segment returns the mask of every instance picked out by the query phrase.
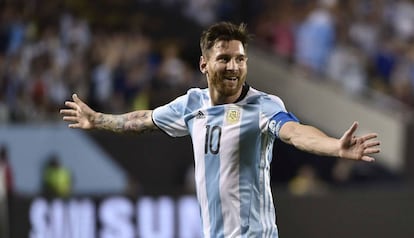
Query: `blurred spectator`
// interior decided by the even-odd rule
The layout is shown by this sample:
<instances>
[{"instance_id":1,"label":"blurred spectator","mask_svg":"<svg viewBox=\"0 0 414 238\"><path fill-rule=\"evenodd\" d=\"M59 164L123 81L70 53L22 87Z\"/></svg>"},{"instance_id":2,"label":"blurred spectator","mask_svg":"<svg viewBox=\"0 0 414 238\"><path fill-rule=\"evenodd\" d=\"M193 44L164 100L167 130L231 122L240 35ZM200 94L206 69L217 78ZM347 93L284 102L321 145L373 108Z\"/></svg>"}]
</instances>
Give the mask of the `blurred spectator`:
<instances>
[{"instance_id":1,"label":"blurred spectator","mask_svg":"<svg viewBox=\"0 0 414 238\"><path fill-rule=\"evenodd\" d=\"M71 48L74 54L81 54L86 51L86 49L90 46L91 42L91 34L88 22L84 19L78 18L73 17L70 13L66 12L61 14L60 21L60 35L63 46L66 47Z\"/></svg>"},{"instance_id":2,"label":"blurred spectator","mask_svg":"<svg viewBox=\"0 0 414 238\"><path fill-rule=\"evenodd\" d=\"M185 15L190 18L195 20L199 25L204 26L208 25L216 21L217 16L216 15L216 7L218 0L192 0L190 1L186 1L186 3L184 9L184 15Z\"/></svg>"},{"instance_id":3,"label":"blurred spectator","mask_svg":"<svg viewBox=\"0 0 414 238\"><path fill-rule=\"evenodd\" d=\"M152 104L152 95L155 90L163 90L169 87L163 88L151 87L157 69L162 68L163 79L171 79L172 86L186 87L194 84L194 76L197 69L192 67L178 55L167 57L161 62L153 55L157 53L152 44L158 44L158 38L168 41L170 36L162 37L162 32L158 31L154 39L154 33L146 23L141 22L135 11L121 13L125 20L117 25L116 31L104 19L94 19L84 12L93 11L87 7L67 4L62 8L57 4L49 4L44 9L39 2L32 3L31 8L23 7L19 3L9 2L0 11L0 46L0 120L5 123L26 122L40 122L57 119L56 111L72 92L76 92L89 100L96 108L112 112L120 112L135 108L145 108ZM194 8L208 6L209 11L202 9L207 15L214 17L215 3L199 1L191 4ZM166 1L162 7L184 7L177 1ZM118 9L111 9L110 16L119 14ZM102 2L103 7L111 7L111 2ZM133 9L134 3L124 3ZM108 17L108 22L116 19ZM200 14L192 16L198 18Z\"/></svg>"},{"instance_id":4,"label":"blurred spectator","mask_svg":"<svg viewBox=\"0 0 414 238\"><path fill-rule=\"evenodd\" d=\"M150 39L141 33L123 33L116 36L115 37L120 45L118 46L123 53L118 56L119 57L113 71L113 74L111 111L116 112L120 112L128 110L128 108L138 108L145 109L149 107L149 93L151 81L153 80L155 68L151 61L152 51L152 45Z\"/></svg>"},{"instance_id":5,"label":"blurred spectator","mask_svg":"<svg viewBox=\"0 0 414 238\"><path fill-rule=\"evenodd\" d=\"M8 149L5 145L1 145L0 148L0 237L12 237L9 230L9 225L12 220L13 212L9 210L13 209L13 197L14 193L12 169L8 159Z\"/></svg>"},{"instance_id":6,"label":"blurred spectator","mask_svg":"<svg viewBox=\"0 0 414 238\"><path fill-rule=\"evenodd\" d=\"M391 1L385 0L352 0L348 1L326 0L310 0L298 1L282 0L275 3L270 1L265 3L265 9L256 20L255 31L259 41L286 61L291 62L290 57L286 57L291 49L294 56L292 62L294 67L301 69L307 76L317 76L312 78L322 78L326 76L336 82L345 90L355 96L372 95L371 89L380 93L376 95L389 95L409 106L413 106L414 92L411 87L406 45L413 44L414 34L414 2L406 0ZM295 47L289 48L289 31L294 33L292 41ZM383 103L384 108L389 104Z\"/></svg>"},{"instance_id":7,"label":"blurred spectator","mask_svg":"<svg viewBox=\"0 0 414 238\"><path fill-rule=\"evenodd\" d=\"M7 124L10 118L10 113L8 105L6 103L5 97L6 85L6 81L6 80L4 79L0 80L0 124ZM1 60L0 63L1 65Z\"/></svg>"},{"instance_id":8,"label":"blurred spectator","mask_svg":"<svg viewBox=\"0 0 414 238\"><path fill-rule=\"evenodd\" d=\"M78 56L71 58L68 62L67 67L64 68L62 75L64 83L67 87L67 91L71 93L76 92L80 96L84 98L88 98L89 84L89 68L87 64L87 60L83 57ZM59 105L62 104L60 100Z\"/></svg>"},{"instance_id":9,"label":"blurred spectator","mask_svg":"<svg viewBox=\"0 0 414 238\"><path fill-rule=\"evenodd\" d=\"M157 77L157 81L158 87L165 88L177 88L185 84L186 80L186 73L185 64L183 60L181 60L179 55L180 51L178 44L174 43L170 43L163 46L161 54L161 63L160 63Z\"/></svg>"},{"instance_id":10,"label":"blurred spectator","mask_svg":"<svg viewBox=\"0 0 414 238\"><path fill-rule=\"evenodd\" d=\"M12 55L16 54L24 42L25 26L24 22L22 21L22 17L17 10L17 9L11 6L6 6L1 13L0 38L0 51L8 55Z\"/></svg>"},{"instance_id":11,"label":"blurred spectator","mask_svg":"<svg viewBox=\"0 0 414 238\"><path fill-rule=\"evenodd\" d=\"M296 175L289 181L288 186L289 191L294 195L299 196L317 196L324 195L328 192L328 188L326 184L320 179L316 172L314 168L310 165L305 164L299 168Z\"/></svg>"},{"instance_id":12,"label":"blurred spectator","mask_svg":"<svg viewBox=\"0 0 414 238\"><path fill-rule=\"evenodd\" d=\"M127 183L124 192L126 196L132 199L137 199L137 197L143 194L143 188L141 184L138 179L134 175L130 174L129 173Z\"/></svg>"},{"instance_id":13,"label":"blurred spectator","mask_svg":"<svg viewBox=\"0 0 414 238\"><path fill-rule=\"evenodd\" d=\"M111 98L114 91L113 84L114 86L114 73L115 69L122 59L122 53L124 50L124 39L122 35L115 35L102 33L97 35L94 40L94 44L92 46L91 53L94 61L91 69L90 90L90 99L94 105L100 109L98 110L103 110L111 108Z\"/></svg>"},{"instance_id":14,"label":"blurred spectator","mask_svg":"<svg viewBox=\"0 0 414 238\"><path fill-rule=\"evenodd\" d=\"M380 41L381 30L378 24L379 19L375 12L366 13L361 15L355 14L354 19L350 22L348 31L350 39L363 53L368 55L369 57L373 57L378 49L379 39Z\"/></svg>"},{"instance_id":15,"label":"blurred spectator","mask_svg":"<svg viewBox=\"0 0 414 238\"><path fill-rule=\"evenodd\" d=\"M297 30L296 41L296 50L295 59L298 65L307 72L319 74L323 73L324 68L328 61L328 58L334 46L335 34L335 20L331 13L332 8L336 6L336 1L318 1L315 6L310 12L305 21L300 24Z\"/></svg>"},{"instance_id":16,"label":"blurred spectator","mask_svg":"<svg viewBox=\"0 0 414 238\"><path fill-rule=\"evenodd\" d=\"M291 62L293 57L295 41L294 38L294 16L291 4L286 1L281 1L280 3L273 5L268 9L258 18L255 26L255 30L258 37L258 41L269 45L273 52L280 56L289 62Z\"/></svg>"},{"instance_id":17,"label":"blurred spectator","mask_svg":"<svg viewBox=\"0 0 414 238\"><path fill-rule=\"evenodd\" d=\"M393 72L391 76L391 89L396 98L405 103L409 105L414 107L414 48L413 44L407 44L403 49L402 57L397 63Z\"/></svg>"},{"instance_id":18,"label":"blurred spectator","mask_svg":"<svg viewBox=\"0 0 414 238\"><path fill-rule=\"evenodd\" d=\"M42 187L44 195L49 198L59 197L60 198L66 198L71 195L72 183L72 176L70 172L67 168L62 165L60 160L56 154L52 154L47 160L42 172Z\"/></svg>"},{"instance_id":19,"label":"blurred spectator","mask_svg":"<svg viewBox=\"0 0 414 238\"><path fill-rule=\"evenodd\" d=\"M187 169L185 174L184 183L184 192L187 194L196 194L195 176L195 169L194 165L190 165Z\"/></svg>"},{"instance_id":20,"label":"blurred spectator","mask_svg":"<svg viewBox=\"0 0 414 238\"><path fill-rule=\"evenodd\" d=\"M353 95L359 95L365 91L367 84L366 64L366 60L357 48L351 43L346 35L343 34L338 36L338 42L331 52L326 69L326 73L329 78L330 79L338 83L342 87L349 93Z\"/></svg>"},{"instance_id":21,"label":"blurred spectator","mask_svg":"<svg viewBox=\"0 0 414 238\"><path fill-rule=\"evenodd\" d=\"M391 171L385 167L378 163L373 164L361 163L355 163L355 161L345 160L337 160L335 164L332 169L332 175L333 183L338 186L354 186L358 184L361 185L366 184L373 181L376 183L393 182L398 181L399 177Z\"/></svg>"},{"instance_id":22,"label":"blurred spectator","mask_svg":"<svg viewBox=\"0 0 414 238\"><path fill-rule=\"evenodd\" d=\"M0 181L4 182L6 194L10 196L11 195L12 195L14 191L13 186L13 174L11 166L9 162L8 154L8 150L6 146L7 145L1 145L0 150Z\"/></svg>"},{"instance_id":23,"label":"blurred spectator","mask_svg":"<svg viewBox=\"0 0 414 238\"><path fill-rule=\"evenodd\" d=\"M10 114L9 109L5 103L3 103L2 96L0 96L0 124L4 124L8 123L10 116Z\"/></svg>"},{"instance_id":24,"label":"blurred spectator","mask_svg":"<svg viewBox=\"0 0 414 238\"><path fill-rule=\"evenodd\" d=\"M390 1L392 5L390 5L390 21L392 29L394 30L397 38L403 40L408 40L414 38L414 2L407 0L396 0L394 1Z\"/></svg>"},{"instance_id":25,"label":"blurred spectator","mask_svg":"<svg viewBox=\"0 0 414 238\"><path fill-rule=\"evenodd\" d=\"M372 76L376 83L382 85L372 85L377 89L386 89L385 92L389 91L390 85L390 79L391 75L395 68L396 63L399 59L398 51L399 43L393 39L388 37L380 43L381 45L379 49L376 52L372 61L375 72Z\"/></svg>"},{"instance_id":26,"label":"blurred spectator","mask_svg":"<svg viewBox=\"0 0 414 238\"><path fill-rule=\"evenodd\" d=\"M101 19L95 16L96 12L88 7L68 4L48 4L45 8L40 6L43 1L31 3L31 8L25 7L20 3L11 1L4 4L0 11L0 120L5 123L15 122L55 120L57 107L74 91L88 99L96 108L112 112L120 112L135 108L143 108L152 103L154 96L171 88L196 86L203 81L196 81L198 69L184 60L178 44L164 45L158 50L155 46L160 45L159 39L175 43L169 29L161 30L163 18L156 18L157 24L148 26L149 13L139 13L132 2L124 4L131 7L132 12L122 12L123 21L115 17L119 13L117 9L111 9L107 18ZM284 59L319 77L327 75L348 91L357 94L364 92L369 87L387 93L407 104L412 105L413 92L406 86L411 84L399 75L406 74L404 45L411 44L414 37L414 2L406 0L391 1L385 0L354 0L348 1L326 0L301 0L259 1L256 5L247 1L183 1L171 0L154 2L143 0L145 6L153 4L158 7L178 9L192 21L199 25L207 24L218 19L249 22L257 34L256 42L262 42ZM335 34L340 30L349 37L346 43ZM102 7L111 8L111 2L102 2ZM176 37L182 35L182 31L174 31Z\"/></svg>"}]
</instances>

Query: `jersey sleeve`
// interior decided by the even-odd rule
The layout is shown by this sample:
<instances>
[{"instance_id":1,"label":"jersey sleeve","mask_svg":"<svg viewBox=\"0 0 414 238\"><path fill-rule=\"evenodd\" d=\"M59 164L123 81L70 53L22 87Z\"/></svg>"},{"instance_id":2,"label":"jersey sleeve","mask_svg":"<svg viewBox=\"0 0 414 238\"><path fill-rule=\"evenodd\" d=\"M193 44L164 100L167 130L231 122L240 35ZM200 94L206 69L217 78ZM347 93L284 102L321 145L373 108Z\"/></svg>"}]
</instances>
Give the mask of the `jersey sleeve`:
<instances>
[{"instance_id":1,"label":"jersey sleeve","mask_svg":"<svg viewBox=\"0 0 414 238\"><path fill-rule=\"evenodd\" d=\"M283 125L287 122L291 121L295 122L299 122L299 121L293 113L283 112L279 112L271 118L269 124L268 129L271 134L276 137L279 138L279 132Z\"/></svg>"},{"instance_id":2,"label":"jersey sleeve","mask_svg":"<svg viewBox=\"0 0 414 238\"><path fill-rule=\"evenodd\" d=\"M187 94L177 98L171 102L167 104L154 109L152 115L152 119L155 125L167 134L173 137L185 136L189 134L187 125L184 120L185 109L188 100L188 96Z\"/></svg>"},{"instance_id":3,"label":"jersey sleeve","mask_svg":"<svg viewBox=\"0 0 414 238\"><path fill-rule=\"evenodd\" d=\"M267 95L264 99L262 103L263 110L262 111L265 125L265 130L272 135L279 138L279 133L280 129L286 122L291 121L299 122L299 121L294 114L287 111L283 102L279 97L272 95Z\"/></svg>"}]
</instances>

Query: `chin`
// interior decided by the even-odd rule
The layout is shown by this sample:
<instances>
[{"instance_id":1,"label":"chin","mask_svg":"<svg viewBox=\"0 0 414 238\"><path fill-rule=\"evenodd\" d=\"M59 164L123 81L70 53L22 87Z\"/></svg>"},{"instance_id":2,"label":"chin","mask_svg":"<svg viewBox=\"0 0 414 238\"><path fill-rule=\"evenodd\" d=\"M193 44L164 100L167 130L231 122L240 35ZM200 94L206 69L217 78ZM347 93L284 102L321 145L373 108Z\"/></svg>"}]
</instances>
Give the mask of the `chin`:
<instances>
[{"instance_id":1,"label":"chin","mask_svg":"<svg viewBox=\"0 0 414 238\"><path fill-rule=\"evenodd\" d=\"M226 96L232 96L238 93L241 87L233 87L229 88L225 88L222 90L222 94Z\"/></svg>"}]
</instances>

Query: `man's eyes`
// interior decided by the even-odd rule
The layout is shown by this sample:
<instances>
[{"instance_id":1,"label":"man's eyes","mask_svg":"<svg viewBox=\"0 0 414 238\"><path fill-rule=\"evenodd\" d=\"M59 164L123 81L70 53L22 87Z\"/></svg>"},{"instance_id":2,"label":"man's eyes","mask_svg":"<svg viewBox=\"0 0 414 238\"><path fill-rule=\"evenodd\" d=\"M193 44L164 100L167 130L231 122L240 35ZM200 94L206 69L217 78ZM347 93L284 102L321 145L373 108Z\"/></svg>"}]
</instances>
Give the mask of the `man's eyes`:
<instances>
[{"instance_id":1,"label":"man's eyes","mask_svg":"<svg viewBox=\"0 0 414 238\"><path fill-rule=\"evenodd\" d=\"M246 59L246 57L239 57L235 60L237 60L237 62L244 62Z\"/></svg>"},{"instance_id":2,"label":"man's eyes","mask_svg":"<svg viewBox=\"0 0 414 238\"><path fill-rule=\"evenodd\" d=\"M226 63L230 61L232 59L229 57L221 57L223 58L218 58L217 61L221 63ZM245 61L246 59L246 57L238 57L235 59L236 63L241 63Z\"/></svg>"},{"instance_id":3,"label":"man's eyes","mask_svg":"<svg viewBox=\"0 0 414 238\"><path fill-rule=\"evenodd\" d=\"M227 63L229 60L230 59L224 58L218 58L218 62L223 63Z\"/></svg>"}]
</instances>

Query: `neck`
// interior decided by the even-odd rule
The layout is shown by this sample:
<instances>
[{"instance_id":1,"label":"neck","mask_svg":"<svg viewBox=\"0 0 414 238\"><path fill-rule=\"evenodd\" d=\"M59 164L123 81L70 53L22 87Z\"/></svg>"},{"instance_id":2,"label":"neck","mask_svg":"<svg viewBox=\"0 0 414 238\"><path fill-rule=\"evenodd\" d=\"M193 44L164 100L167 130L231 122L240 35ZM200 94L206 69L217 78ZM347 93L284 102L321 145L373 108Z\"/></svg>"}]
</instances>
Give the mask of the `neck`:
<instances>
[{"instance_id":1,"label":"neck","mask_svg":"<svg viewBox=\"0 0 414 238\"><path fill-rule=\"evenodd\" d=\"M209 88L210 97L211 99L212 105L218 105L235 103L239 101L244 98L244 97L247 93L249 86L246 84L245 83L236 94L229 96L224 96L215 90L211 88Z\"/></svg>"},{"instance_id":2,"label":"neck","mask_svg":"<svg viewBox=\"0 0 414 238\"><path fill-rule=\"evenodd\" d=\"M217 105L228 104L236 102L239 97L241 93L241 91L234 95L229 96L225 96L221 95L217 92L214 92L214 90L210 90L210 94L212 103L213 105Z\"/></svg>"}]
</instances>

